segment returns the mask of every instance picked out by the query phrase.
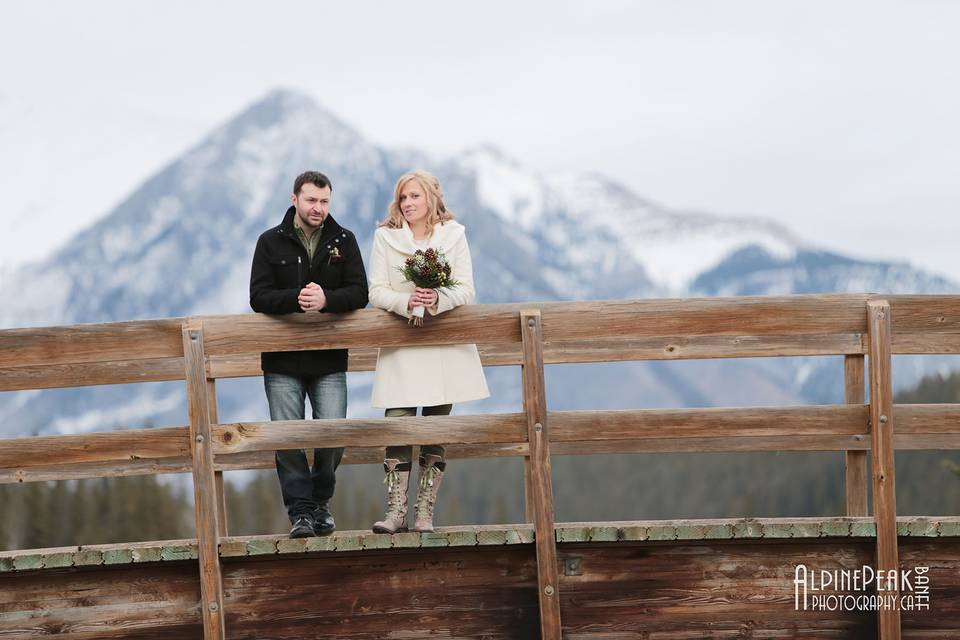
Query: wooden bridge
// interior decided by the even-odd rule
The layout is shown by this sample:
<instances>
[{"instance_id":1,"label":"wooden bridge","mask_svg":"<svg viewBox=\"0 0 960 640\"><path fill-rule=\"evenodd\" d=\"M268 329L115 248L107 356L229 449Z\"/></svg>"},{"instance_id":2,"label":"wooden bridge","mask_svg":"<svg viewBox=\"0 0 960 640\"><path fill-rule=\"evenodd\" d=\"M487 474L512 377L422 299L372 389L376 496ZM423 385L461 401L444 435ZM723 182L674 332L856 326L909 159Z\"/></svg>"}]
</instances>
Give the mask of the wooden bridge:
<instances>
[{"instance_id":1,"label":"wooden bridge","mask_svg":"<svg viewBox=\"0 0 960 640\"><path fill-rule=\"evenodd\" d=\"M892 354L960 354L960 296L807 296L488 305L460 308L417 329L380 310L278 317L237 315L0 331L0 391L171 380L186 381L189 426L0 441L0 482L9 483L159 473L192 473L196 511L196 539L2 552L0 556L0 638L313 638L960 638L960 518L896 518L894 449L960 449L960 405L892 405ZM443 528L432 534L340 532L326 538L291 540L281 536L229 536L222 471L272 467L274 449L345 446L345 463L380 461L385 444L449 443L449 457L523 456L526 524ZM844 451L846 514L835 518L751 519L577 523L555 523L550 455L686 451L815 451ZM217 418L216 379L259 375L260 351L350 347L350 370L371 370L377 346L477 342L485 365L522 365L523 413L493 415L220 424ZM554 363L825 355L844 355L845 405L612 411L549 411L545 401L544 365ZM798 564L815 571L923 569L921 584L899 583L881 592L840 592L840 596L889 596L912 606L871 611L856 606L814 611L799 600ZM868 514L868 490L872 485L873 515Z\"/></svg>"}]
</instances>

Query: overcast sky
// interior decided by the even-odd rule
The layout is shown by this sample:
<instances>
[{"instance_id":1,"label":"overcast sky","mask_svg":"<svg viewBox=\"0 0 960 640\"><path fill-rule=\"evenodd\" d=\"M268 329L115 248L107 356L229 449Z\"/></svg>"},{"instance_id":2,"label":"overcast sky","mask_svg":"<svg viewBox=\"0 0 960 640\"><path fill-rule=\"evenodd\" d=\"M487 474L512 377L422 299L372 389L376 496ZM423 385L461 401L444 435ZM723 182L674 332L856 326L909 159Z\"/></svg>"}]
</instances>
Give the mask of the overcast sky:
<instances>
[{"instance_id":1,"label":"overcast sky","mask_svg":"<svg viewBox=\"0 0 960 640\"><path fill-rule=\"evenodd\" d=\"M766 0L716 2L671 0L640 2L336 2L56 2L4 0L0 5L0 269L42 257L108 211L141 182L216 126L274 87L304 90L378 144L419 147L443 155L489 141L536 170L596 170L667 206L773 219L809 243L860 257L904 260L960 280L960 2L949 0L794 2Z\"/></svg>"}]
</instances>

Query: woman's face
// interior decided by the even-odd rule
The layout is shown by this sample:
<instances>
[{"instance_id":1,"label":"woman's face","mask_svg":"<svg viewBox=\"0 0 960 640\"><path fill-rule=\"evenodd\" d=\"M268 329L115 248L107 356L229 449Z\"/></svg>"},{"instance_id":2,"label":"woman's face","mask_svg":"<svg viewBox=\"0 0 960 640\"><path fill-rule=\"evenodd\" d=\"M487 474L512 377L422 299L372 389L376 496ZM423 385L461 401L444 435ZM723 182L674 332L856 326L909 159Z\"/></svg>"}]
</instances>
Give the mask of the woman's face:
<instances>
[{"instance_id":1,"label":"woman's face","mask_svg":"<svg viewBox=\"0 0 960 640\"><path fill-rule=\"evenodd\" d=\"M401 189L398 203L402 213L409 226L415 226L424 222L427 216L428 210L426 195L418 180L412 179L407 182Z\"/></svg>"}]
</instances>

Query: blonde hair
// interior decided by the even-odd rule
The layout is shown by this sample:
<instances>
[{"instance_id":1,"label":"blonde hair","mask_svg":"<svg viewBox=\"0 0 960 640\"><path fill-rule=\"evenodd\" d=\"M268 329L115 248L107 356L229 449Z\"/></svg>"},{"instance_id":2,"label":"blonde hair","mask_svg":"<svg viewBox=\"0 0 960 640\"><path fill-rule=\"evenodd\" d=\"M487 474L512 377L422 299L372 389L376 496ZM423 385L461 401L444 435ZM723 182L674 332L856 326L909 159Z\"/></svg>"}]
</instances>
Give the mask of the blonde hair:
<instances>
[{"instance_id":1,"label":"blonde hair","mask_svg":"<svg viewBox=\"0 0 960 640\"><path fill-rule=\"evenodd\" d=\"M426 198L428 235L432 234L434 225L455 219L454 213L446 208L443 198L443 192L438 178L429 172L422 170L415 170L402 175L396 183L393 200L388 207L387 218L378 225L393 229L402 228L405 220L401 211L399 203L401 191L410 181L416 180L423 190Z\"/></svg>"}]
</instances>

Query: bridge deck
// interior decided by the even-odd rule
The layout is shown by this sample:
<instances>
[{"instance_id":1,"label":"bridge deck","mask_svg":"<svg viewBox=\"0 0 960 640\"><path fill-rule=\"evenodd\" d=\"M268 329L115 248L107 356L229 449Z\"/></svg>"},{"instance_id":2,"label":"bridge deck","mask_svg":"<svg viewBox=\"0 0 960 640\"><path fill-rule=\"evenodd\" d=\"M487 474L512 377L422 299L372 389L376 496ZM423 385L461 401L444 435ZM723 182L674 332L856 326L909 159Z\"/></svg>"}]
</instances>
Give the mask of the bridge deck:
<instances>
[{"instance_id":1,"label":"bridge deck","mask_svg":"<svg viewBox=\"0 0 960 640\"><path fill-rule=\"evenodd\" d=\"M672 638L789 637L844 638L874 637L876 626L874 613L796 611L793 570L800 562L815 570L853 569L874 564L876 529L871 518L826 518L731 519L557 524L556 532L564 638L668 637ZM540 635L534 533L531 525L445 527L432 534L406 533L390 536L348 530L325 538L290 540L281 536L226 537L221 542L227 634L231 638L265 639L310 638L535 638ZM0 553L0 637L21 639L56 635L66 638L198 638L201 634L198 551L195 539L9 552ZM960 518L898 518L902 567L930 566L930 610L903 612L903 638L956 637L960 632Z\"/></svg>"},{"instance_id":2,"label":"bridge deck","mask_svg":"<svg viewBox=\"0 0 960 640\"><path fill-rule=\"evenodd\" d=\"M771 540L809 538L876 538L876 525L871 517L836 517L832 518L764 518L634 521L591 523L556 523L555 534L557 543L709 540ZM281 535L231 536L222 538L219 547L220 558L394 549L421 549L502 545L529 545L534 543L534 530L532 524L441 527L434 533L375 534L368 531L341 531L329 536L293 540ZM0 572L185 560L195 560L199 557L196 539L166 541L80 546L0 552ZM960 517L898 517L897 522L898 536L918 538L960 537Z\"/></svg>"}]
</instances>

